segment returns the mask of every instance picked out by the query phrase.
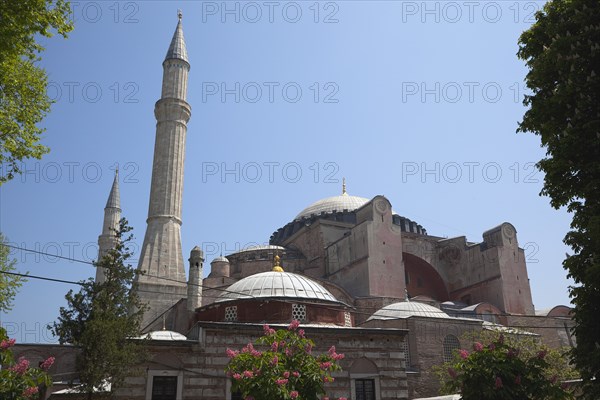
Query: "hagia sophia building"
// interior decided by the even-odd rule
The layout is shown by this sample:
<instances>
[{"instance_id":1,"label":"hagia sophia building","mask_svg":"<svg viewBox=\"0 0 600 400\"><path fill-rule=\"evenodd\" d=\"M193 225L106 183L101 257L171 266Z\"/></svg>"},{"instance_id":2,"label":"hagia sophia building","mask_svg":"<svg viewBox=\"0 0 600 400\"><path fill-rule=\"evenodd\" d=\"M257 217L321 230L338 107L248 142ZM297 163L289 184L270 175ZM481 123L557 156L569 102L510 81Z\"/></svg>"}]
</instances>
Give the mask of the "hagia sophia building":
<instances>
[{"instance_id":1,"label":"hagia sophia building","mask_svg":"<svg viewBox=\"0 0 600 400\"><path fill-rule=\"evenodd\" d=\"M516 227L504 221L482 233L481 242L470 242L463 236L448 238L436 236L408 216L401 216L383 194L370 199L348 194L345 183L337 195L315 201L273 231L268 245L254 246L206 261L199 246L185 254L181 244L182 202L187 125L192 109L186 101L189 61L180 17L163 63L162 93L155 106L156 130L148 219L138 267L145 272L136 281L139 297L149 306L142 325L151 342L151 357L143 376L132 376L116 394L117 398L140 400L237 400L240 394L232 393L230 379L224 373L227 348L240 348L261 335L263 323L282 327L297 319L322 352L333 345L345 355L335 381L326 387L331 398L340 397L356 400L416 399L438 395L439 383L430 368L452 358L454 350L471 344L464 342L464 333L487 329L504 331L524 325L523 334L534 335L553 347L572 346L570 308L561 305L545 311L534 310L523 247L519 247ZM51 353L58 359L53 369L55 384L48 396L53 399L73 398L66 386L73 372L74 349L56 345L35 349L25 346L21 350L25 355L42 358ZM115 245L114 232L121 215L118 179L116 175L105 207L99 258ZM96 281L104 280L102 269L97 269Z\"/></svg>"}]
</instances>

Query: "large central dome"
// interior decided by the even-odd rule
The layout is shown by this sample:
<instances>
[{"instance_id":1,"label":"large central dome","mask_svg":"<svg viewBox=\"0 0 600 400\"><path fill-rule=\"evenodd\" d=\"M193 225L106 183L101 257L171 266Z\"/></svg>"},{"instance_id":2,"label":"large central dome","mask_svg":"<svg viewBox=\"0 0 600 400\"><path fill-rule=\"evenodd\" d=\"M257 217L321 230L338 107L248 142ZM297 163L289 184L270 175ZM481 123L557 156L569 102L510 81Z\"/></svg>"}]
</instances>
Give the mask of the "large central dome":
<instances>
[{"instance_id":1,"label":"large central dome","mask_svg":"<svg viewBox=\"0 0 600 400\"><path fill-rule=\"evenodd\" d=\"M248 299L272 297L287 297L292 298L315 299L335 302L339 302L328 290L318 283L304 276L292 273L284 272L271 271L255 274L247 277L231 285L226 292L223 292L215 302L219 302L242 299Z\"/></svg>"},{"instance_id":2,"label":"large central dome","mask_svg":"<svg viewBox=\"0 0 600 400\"><path fill-rule=\"evenodd\" d=\"M343 193L342 195L329 197L315 202L310 205L303 210L296 216L295 220L301 220L302 218L309 217L314 214L315 215L346 211L353 211L359 208L368 202L369 202L369 199L361 197L348 195L347 193Z\"/></svg>"}]
</instances>

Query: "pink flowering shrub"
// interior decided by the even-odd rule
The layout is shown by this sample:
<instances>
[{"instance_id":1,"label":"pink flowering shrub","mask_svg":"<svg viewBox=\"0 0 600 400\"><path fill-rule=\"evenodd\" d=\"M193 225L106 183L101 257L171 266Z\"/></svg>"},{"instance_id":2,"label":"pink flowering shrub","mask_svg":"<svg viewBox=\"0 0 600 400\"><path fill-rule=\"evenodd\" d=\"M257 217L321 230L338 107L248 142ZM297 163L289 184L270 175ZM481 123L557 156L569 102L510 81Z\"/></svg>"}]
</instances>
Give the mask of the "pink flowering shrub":
<instances>
[{"instance_id":1,"label":"pink flowering shrub","mask_svg":"<svg viewBox=\"0 0 600 400\"><path fill-rule=\"evenodd\" d=\"M544 349L537 351L521 351L517 346L524 346L513 339L505 339L503 335L499 335L486 345L478 341L474 343L472 352L462 349L456 352L454 360L436 368L442 382L441 394L447 394L460 393L463 400L563 400L573 398L572 394L565 390L560 384L547 357L548 351Z\"/></svg>"},{"instance_id":2,"label":"pink flowering shrub","mask_svg":"<svg viewBox=\"0 0 600 400\"><path fill-rule=\"evenodd\" d=\"M232 391L240 391L245 400L312 400L329 397L320 397L326 394L323 384L335 381L332 372L342 370L337 361L344 359L344 355L336 352L333 345L326 354L316 355L311 354L315 342L306 338L303 330L299 328L299 322L295 320L290 323L287 329L274 330L267 325L263 327L263 335L254 344L250 343L239 351L227 349L226 354L231 359L225 371L232 380Z\"/></svg>"},{"instance_id":3,"label":"pink flowering shrub","mask_svg":"<svg viewBox=\"0 0 600 400\"><path fill-rule=\"evenodd\" d=\"M31 368L29 361L22 357L15 361L11 348L15 345L15 340L6 337L6 331L0 327L0 399L8 399L21 400L38 398L38 385L42 385L51 386L51 380L45 371L49 369L54 362L54 358L50 357L41 364L40 368Z\"/></svg>"}]
</instances>

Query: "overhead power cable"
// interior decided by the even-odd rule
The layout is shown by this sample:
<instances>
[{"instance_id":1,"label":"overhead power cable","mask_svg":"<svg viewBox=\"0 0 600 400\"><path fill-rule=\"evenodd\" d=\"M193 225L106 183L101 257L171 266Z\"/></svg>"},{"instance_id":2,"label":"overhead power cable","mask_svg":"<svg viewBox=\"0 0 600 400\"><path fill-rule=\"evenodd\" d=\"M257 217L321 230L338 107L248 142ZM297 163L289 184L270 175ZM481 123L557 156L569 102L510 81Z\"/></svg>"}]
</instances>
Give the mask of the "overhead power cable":
<instances>
[{"instance_id":1,"label":"overhead power cable","mask_svg":"<svg viewBox=\"0 0 600 400\"><path fill-rule=\"evenodd\" d=\"M178 283L200 287L204 289L218 291L235 295L243 296L240 300L249 299L257 299L255 296L240 292L193 283L149 274L143 274L149 277L168 281ZM54 257L58 257L69 261L73 261L90 265L97 267L95 263L88 261L67 257L59 256L45 252L33 250L3 243L0 243L0 245L16 249ZM565 317L551 317L536 315L516 315L505 313L479 313L478 316L512 317L525 318L535 318L554 319L564 321ZM14 273L8 273L15 275L32 278L63 283L81 285L80 282L70 281L38 276ZM372 316L379 310L373 311L373 308L363 307L357 307L349 306L353 308L352 313L367 316ZM341 309L326 304L314 303L310 306L331 310L338 311ZM447 311L440 310L438 311L429 311L423 313L425 314L436 313L448 315ZM293 304L298 302L297 301L281 298L277 301ZM162 294L163 292L138 289L139 292ZM530 326L526 327L522 326L512 326L515 328L530 328L543 329L546 327ZM219 298L230 299L240 299L237 297L223 297L219 296ZM468 318L472 315L464 314L464 318ZM548 329L555 329L555 327L548 327ZM504 326L510 328L511 326L503 325ZM461 314L460 312L456 312L456 314ZM476 317L471 319L477 320ZM9 272L0 271L4 273Z\"/></svg>"}]
</instances>

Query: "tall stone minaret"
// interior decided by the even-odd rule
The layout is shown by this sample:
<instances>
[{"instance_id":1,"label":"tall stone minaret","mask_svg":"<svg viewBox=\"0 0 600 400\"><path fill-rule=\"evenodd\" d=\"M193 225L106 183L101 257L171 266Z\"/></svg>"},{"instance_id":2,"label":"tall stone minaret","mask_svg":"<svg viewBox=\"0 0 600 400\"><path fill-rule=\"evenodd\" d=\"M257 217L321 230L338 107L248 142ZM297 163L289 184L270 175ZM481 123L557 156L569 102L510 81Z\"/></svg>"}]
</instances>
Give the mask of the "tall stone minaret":
<instances>
[{"instance_id":1,"label":"tall stone minaret","mask_svg":"<svg viewBox=\"0 0 600 400\"><path fill-rule=\"evenodd\" d=\"M117 239L116 238L115 232L119 227L119 223L121 216L120 200L118 171L117 169L112 186L104 211L104 216L102 232L98 239L99 252L98 253L98 261L112 249L115 247ZM100 268L97 268L95 281L101 283L105 281L104 269Z\"/></svg>"},{"instance_id":2,"label":"tall stone minaret","mask_svg":"<svg viewBox=\"0 0 600 400\"><path fill-rule=\"evenodd\" d=\"M188 73L190 68L184 38L181 19L183 15L178 11L179 20L163 64L162 96L156 103L154 112L157 121L147 226L139 262L139 268L146 273L138 277L137 284L140 299L149 306L142 322L142 328L146 326L179 300L186 297L186 281L180 235L181 224L185 146L187 123L191 115L191 107L186 101Z\"/></svg>"}]
</instances>

